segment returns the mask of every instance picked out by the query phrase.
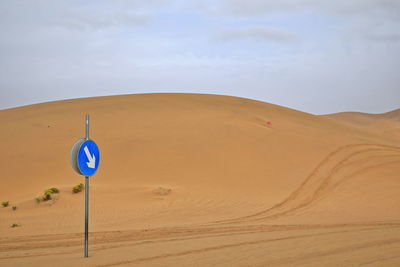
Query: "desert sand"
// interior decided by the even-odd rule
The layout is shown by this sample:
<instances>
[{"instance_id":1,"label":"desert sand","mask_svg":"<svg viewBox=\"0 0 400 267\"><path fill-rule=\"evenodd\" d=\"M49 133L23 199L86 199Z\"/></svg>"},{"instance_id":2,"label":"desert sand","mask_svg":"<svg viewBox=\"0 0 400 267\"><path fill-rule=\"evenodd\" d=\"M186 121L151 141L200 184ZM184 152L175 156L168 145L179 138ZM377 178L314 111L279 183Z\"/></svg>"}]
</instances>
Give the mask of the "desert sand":
<instances>
[{"instance_id":1,"label":"desert sand","mask_svg":"<svg viewBox=\"0 0 400 267\"><path fill-rule=\"evenodd\" d=\"M361 266L400 266L400 109L383 114L343 113L318 116L258 101L226 96L187 94L144 94L78 99L44 103L0 111L0 171L0 201L10 201L9 207L0 207L0 266ZM73 194L71 188L85 179L70 167L70 148L76 140L84 137L84 116L87 112L91 117L90 137L100 146L101 158L99 170L90 180L90 258L83 258L84 192ZM35 198L51 187L60 188L60 193L54 194L52 200L36 203Z\"/></svg>"}]
</instances>

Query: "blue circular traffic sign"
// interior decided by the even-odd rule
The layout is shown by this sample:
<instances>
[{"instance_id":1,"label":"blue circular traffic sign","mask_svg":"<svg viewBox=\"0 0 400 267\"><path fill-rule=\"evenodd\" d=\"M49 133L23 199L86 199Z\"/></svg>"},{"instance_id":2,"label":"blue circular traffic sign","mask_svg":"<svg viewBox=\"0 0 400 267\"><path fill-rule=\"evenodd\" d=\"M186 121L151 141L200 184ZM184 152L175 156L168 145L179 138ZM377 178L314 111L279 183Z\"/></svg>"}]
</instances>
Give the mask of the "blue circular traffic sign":
<instances>
[{"instance_id":1,"label":"blue circular traffic sign","mask_svg":"<svg viewBox=\"0 0 400 267\"><path fill-rule=\"evenodd\" d=\"M72 164L75 170L79 173L85 176L91 176L95 174L98 168L100 160L100 153L97 144L93 140L79 139L75 144L72 149L71 154L71 158Z\"/></svg>"}]
</instances>

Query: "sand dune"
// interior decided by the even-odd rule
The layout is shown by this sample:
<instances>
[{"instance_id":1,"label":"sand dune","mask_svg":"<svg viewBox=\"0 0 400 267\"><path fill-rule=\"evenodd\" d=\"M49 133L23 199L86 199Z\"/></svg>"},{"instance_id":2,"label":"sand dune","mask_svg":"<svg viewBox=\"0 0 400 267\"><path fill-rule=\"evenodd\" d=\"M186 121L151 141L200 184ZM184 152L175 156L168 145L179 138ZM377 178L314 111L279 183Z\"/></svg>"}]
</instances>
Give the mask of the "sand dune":
<instances>
[{"instance_id":1,"label":"sand dune","mask_svg":"<svg viewBox=\"0 0 400 267\"><path fill-rule=\"evenodd\" d=\"M79 99L45 103L0 111L0 121L2 125L0 163L1 174L0 201L9 201L18 209L0 208L0 266L52 266L56 260L60 266L166 266L170 265L197 266L346 266L366 264L373 266L398 266L400 262L400 194L400 110L382 114L345 113L317 116L253 100L223 96L187 94L145 94ZM82 259L84 193L72 194L71 187L84 180L69 166L69 152L73 143L84 136L84 116L87 112L91 115L91 138L97 142L101 150L101 165L97 174L91 178L91 208L90 213L91 245L90 258ZM52 186L61 189L51 201L36 203L34 199ZM10 228L16 222L20 227Z\"/></svg>"},{"instance_id":2,"label":"sand dune","mask_svg":"<svg viewBox=\"0 0 400 267\"><path fill-rule=\"evenodd\" d=\"M390 139L399 145L400 139L399 140L400 123L400 109L389 112L381 114L370 114L355 112L346 112L327 115L324 117L330 118L348 125L381 135L385 139Z\"/></svg>"}]
</instances>

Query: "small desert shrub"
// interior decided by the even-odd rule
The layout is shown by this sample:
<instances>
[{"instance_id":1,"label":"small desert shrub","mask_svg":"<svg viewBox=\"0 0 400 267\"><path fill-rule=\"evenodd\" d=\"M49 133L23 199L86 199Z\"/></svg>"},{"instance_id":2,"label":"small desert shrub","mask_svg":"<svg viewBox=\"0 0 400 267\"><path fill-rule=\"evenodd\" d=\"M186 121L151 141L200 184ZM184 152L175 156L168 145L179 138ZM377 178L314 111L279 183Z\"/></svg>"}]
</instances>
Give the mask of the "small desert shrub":
<instances>
[{"instance_id":1,"label":"small desert shrub","mask_svg":"<svg viewBox=\"0 0 400 267\"><path fill-rule=\"evenodd\" d=\"M47 201L52 199L52 193L48 191L45 191L43 196L41 198L42 201Z\"/></svg>"},{"instance_id":2,"label":"small desert shrub","mask_svg":"<svg viewBox=\"0 0 400 267\"><path fill-rule=\"evenodd\" d=\"M60 192L58 188L53 187L53 188L46 189L44 192L43 196L41 196L36 198L36 202L39 203L42 201L47 201L52 199L52 195L56 193L59 193Z\"/></svg>"},{"instance_id":3,"label":"small desert shrub","mask_svg":"<svg viewBox=\"0 0 400 267\"><path fill-rule=\"evenodd\" d=\"M14 223L11 225L11 228L19 227L21 225Z\"/></svg>"},{"instance_id":4,"label":"small desert shrub","mask_svg":"<svg viewBox=\"0 0 400 267\"><path fill-rule=\"evenodd\" d=\"M12 210L14 210L14 212L17 208L17 206L12 206Z\"/></svg>"},{"instance_id":5,"label":"small desert shrub","mask_svg":"<svg viewBox=\"0 0 400 267\"><path fill-rule=\"evenodd\" d=\"M52 194L57 193L59 193L59 189L54 187L48 189L44 192L48 192Z\"/></svg>"},{"instance_id":6,"label":"small desert shrub","mask_svg":"<svg viewBox=\"0 0 400 267\"><path fill-rule=\"evenodd\" d=\"M3 207L5 207L9 206L9 201L3 201L2 204Z\"/></svg>"},{"instance_id":7,"label":"small desert shrub","mask_svg":"<svg viewBox=\"0 0 400 267\"><path fill-rule=\"evenodd\" d=\"M78 193L82 191L84 187L83 183L80 183L78 184L72 188L72 192L74 193Z\"/></svg>"}]
</instances>

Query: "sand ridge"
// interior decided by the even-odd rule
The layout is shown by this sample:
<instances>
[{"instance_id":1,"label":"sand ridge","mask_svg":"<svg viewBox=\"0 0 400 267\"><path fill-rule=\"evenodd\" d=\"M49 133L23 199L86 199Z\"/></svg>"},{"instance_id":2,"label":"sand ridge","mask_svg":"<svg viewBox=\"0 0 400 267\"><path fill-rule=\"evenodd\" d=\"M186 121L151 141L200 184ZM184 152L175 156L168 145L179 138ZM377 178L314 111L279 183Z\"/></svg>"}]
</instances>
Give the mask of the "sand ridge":
<instances>
[{"instance_id":1,"label":"sand ridge","mask_svg":"<svg viewBox=\"0 0 400 267\"><path fill-rule=\"evenodd\" d=\"M182 94L143 94L58 101L0 111L0 121L4 127L0 135L5 142L0 153L1 182L0 195L19 209L0 208L0 265L14 266L51 265L55 259L65 265L114 266L218 265L225 266L327 266L368 264L374 266L395 266L399 264L399 241L400 211L398 191L400 186L399 112L395 111L383 115L357 114L350 113L318 116L248 99L214 95ZM82 260L83 193L73 194L70 188L84 180L73 172L69 164L69 149L84 133L84 116L87 112L91 114L91 136L100 146L102 161L99 171L91 180L91 259ZM60 187L60 193L50 202L36 204L35 199L45 188ZM12 223L18 223L21 227L9 228Z\"/></svg>"}]
</instances>

